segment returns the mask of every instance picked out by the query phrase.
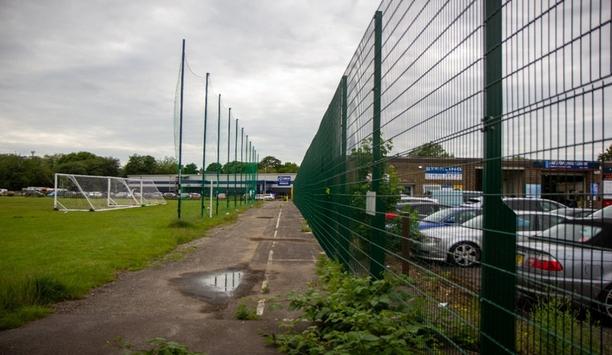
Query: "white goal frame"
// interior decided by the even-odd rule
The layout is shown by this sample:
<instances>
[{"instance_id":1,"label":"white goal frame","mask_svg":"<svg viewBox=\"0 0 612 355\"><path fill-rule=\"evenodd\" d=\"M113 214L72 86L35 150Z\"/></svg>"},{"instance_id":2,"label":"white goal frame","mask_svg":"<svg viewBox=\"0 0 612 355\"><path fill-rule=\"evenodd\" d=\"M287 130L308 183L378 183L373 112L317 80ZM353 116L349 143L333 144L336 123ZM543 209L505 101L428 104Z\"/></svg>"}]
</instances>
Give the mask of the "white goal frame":
<instances>
[{"instance_id":1,"label":"white goal frame","mask_svg":"<svg viewBox=\"0 0 612 355\"><path fill-rule=\"evenodd\" d=\"M56 173L54 177L53 209L63 211L104 211L129 208L166 204L165 200L157 188L153 180L140 178L125 178L109 176L99 176L61 173ZM87 191L82 187L79 181L88 180L97 182L98 190L104 189L101 191ZM68 202L70 197L65 197L69 192L74 201L80 201L86 208L69 206ZM67 181L72 184L70 191L66 189L62 188L61 179ZM119 193L124 194L122 195L123 201L118 200ZM145 185L147 190L153 188L153 192L145 192ZM119 189L122 191L114 194L113 190ZM91 197L94 193L100 198ZM147 195L156 197L147 199ZM63 204L61 199L66 199ZM84 205L82 201L86 202Z\"/></svg>"}]
</instances>

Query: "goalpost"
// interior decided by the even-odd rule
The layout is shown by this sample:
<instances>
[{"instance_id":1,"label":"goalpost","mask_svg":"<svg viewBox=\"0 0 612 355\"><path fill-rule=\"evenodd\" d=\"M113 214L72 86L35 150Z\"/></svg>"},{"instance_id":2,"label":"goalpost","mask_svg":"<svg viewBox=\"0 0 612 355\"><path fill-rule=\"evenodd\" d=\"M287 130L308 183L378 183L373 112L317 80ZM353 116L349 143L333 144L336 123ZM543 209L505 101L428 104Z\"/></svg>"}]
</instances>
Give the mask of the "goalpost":
<instances>
[{"instance_id":1,"label":"goalpost","mask_svg":"<svg viewBox=\"0 0 612 355\"><path fill-rule=\"evenodd\" d=\"M147 206L165 204L166 202L155 184L152 180L137 178L125 178L105 176L96 176L56 173L54 179L54 209L64 211L100 211Z\"/></svg>"}]
</instances>

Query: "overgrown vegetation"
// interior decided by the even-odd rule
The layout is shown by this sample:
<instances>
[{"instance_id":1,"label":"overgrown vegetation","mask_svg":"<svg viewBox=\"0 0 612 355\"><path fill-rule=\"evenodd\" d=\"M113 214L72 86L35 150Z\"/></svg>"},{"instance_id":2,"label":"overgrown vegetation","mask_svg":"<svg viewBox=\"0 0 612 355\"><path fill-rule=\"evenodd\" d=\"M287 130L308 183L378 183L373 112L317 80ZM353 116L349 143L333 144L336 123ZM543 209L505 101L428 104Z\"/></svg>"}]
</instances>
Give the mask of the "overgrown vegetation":
<instances>
[{"instance_id":1,"label":"overgrown vegetation","mask_svg":"<svg viewBox=\"0 0 612 355\"><path fill-rule=\"evenodd\" d=\"M421 300L409 294L403 286L409 281L403 278L391 277L375 281L367 277L358 277L343 272L340 265L322 257L317 264L318 283L313 284L304 294L290 294L290 307L302 311L302 315L290 324L287 333L270 335L269 340L282 351L291 354L391 354L426 353L436 350L439 345L435 330L424 322ZM297 325L306 321L309 326L302 331L297 331Z\"/></svg>"},{"instance_id":2,"label":"overgrown vegetation","mask_svg":"<svg viewBox=\"0 0 612 355\"><path fill-rule=\"evenodd\" d=\"M0 329L14 328L30 320L39 318L51 312L49 305L62 300L83 297L92 288L113 280L119 271L139 269L162 257L178 245L202 236L206 230L223 223L232 222L237 215L233 206L229 209L232 213L226 215L225 204L220 205L219 217L200 219L199 214L199 201L183 201L183 220L178 224L175 219L176 201L169 201L169 205L95 213L85 212L63 213L52 210L52 200L45 198L36 199L15 197L0 197L0 271Z\"/></svg>"},{"instance_id":3,"label":"overgrown vegetation","mask_svg":"<svg viewBox=\"0 0 612 355\"><path fill-rule=\"evenodd\" d=\"M240 303L237 307L236 311L235 312L235 318L239 320L256 320L260 318L257 315L255 310L250 308L245 304L244 303Z\"/></svg>"},{"instance_id":4,"label":"overgrown vegetation","mask_svg":"<svg viewBox=\"0 0 612 355\"><path fill-rule=\"evenodd\" d=\"M311 232L311 228L310 227L306 221L303 221L302 224L301 228L301 232L306 233Z\"/></svg>"},{"instance_id":5,"label":"overgrown vegetation","mask_svg":"<svg viewBox=\"0 0 612 355\"><path fill-rule=\"evenodd\" d=\"M601 343L599 326L592 322L590 312L586 313L584 320L580 320L578 312L573 309L569 301L556 298L541 300L530 313L529 322L523 322L517 328L517 349L524 354L554 354L558 355L587 353L591 354L599 351Z\"/></svg>"},{"instance_id":6,"label":"overgrown vegetation","mask_svg":"<svg viewBox=\"0 0 612 355\"><path fill-rule=\"evenodd\" d=\"M148 344L152 346L150 349L142 350L134 349L134 346L120 337L109 343L112 344L111 345L123 350L126 354L133 355L204 355L203 353L190 351L185 345L174 341L171 341L161 337L154 338L147 341Z\"/></svg>"}]
</instances>

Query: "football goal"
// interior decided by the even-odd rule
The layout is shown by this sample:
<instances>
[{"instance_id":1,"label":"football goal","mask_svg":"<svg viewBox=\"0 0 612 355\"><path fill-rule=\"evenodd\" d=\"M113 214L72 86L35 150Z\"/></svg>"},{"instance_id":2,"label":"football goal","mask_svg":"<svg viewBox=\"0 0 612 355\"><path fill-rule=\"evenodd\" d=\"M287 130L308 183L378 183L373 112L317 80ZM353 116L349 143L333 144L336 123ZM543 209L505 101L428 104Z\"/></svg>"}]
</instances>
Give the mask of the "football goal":
<instances>
[{"instance_id":1,"label":"football goal","mask_svg":"<svg viewBox=\"0 0 612 355\"><path fill-rule=\"evenodd\" d=\"M137 178L126 178L103 176L94 176L56 173L54 180L54 209L64 211L101 211L154 205L165 204L163 196L152 180Z\"/></svg>"}]
</instances>

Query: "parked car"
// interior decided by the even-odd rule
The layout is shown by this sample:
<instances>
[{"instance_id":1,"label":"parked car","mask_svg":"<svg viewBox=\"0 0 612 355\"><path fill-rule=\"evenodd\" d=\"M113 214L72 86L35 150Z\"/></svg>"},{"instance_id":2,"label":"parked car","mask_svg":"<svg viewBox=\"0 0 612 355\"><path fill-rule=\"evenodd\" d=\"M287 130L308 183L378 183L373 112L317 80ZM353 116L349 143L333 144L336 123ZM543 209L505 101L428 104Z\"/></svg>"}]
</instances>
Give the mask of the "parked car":
<instances>
[{"instance_id":1,"label":"parked car","mask_svg":"<svg viewBox=\"0 0 612 355\"><path fill-rule=\"evenodd\" d=\"M539 211L546 212L563 208L567 208L568 207L556 201L538 198L527 198L505 197L502 199L504 203L514 211ZM482 207L483 203L483 197L474 197L476 198L471 198L461 206L470 207Z\"/></svg>"},{"instance_id":2,"label":"parked car","mask_svg":"<svg viewBox=\"0 0 612 355\"><path fill-rule=\"evenodd\" d=\"M177 194L175 193L169 192L165 192L167 193L163 193L163 197L166 198L172 199L177 197Z\"/></svg>"},{"instance_id":3,"label":"parked car","mask_svg":"<svg viewBox=\"0 0 612 355\"><path fill-rule=\"evenodd\" d=\"M201 194L199 193L190 193L188 194L190 199L199 199L201 198Z\"/></svg>"},{"instance_id":4,"label":"parked car","mask_svg":"<svg viewBox=\"0 0 612 355\"><path fill-rule=\"evenodd\" d=\"M461 207L454 207L440 210L432 214L427 216L419 222L418 230L423 230L431 228L441 227L461 224L481 214L482 212L481 208Z\"/></svg>"},{"instance_id":5,"label":"parked car","mask_svg":"<svg viewBox=\"0 0 612 355\"><path fill-rule=\"evenodd\" d=\"M7 196L8 194L8 190L3 188L0 188L0 196Z\"/></svg>"},{"instance_id":6,"label":"parked car","mask_svg":"<svg viewBox=\"0 0 612 355\"><path fill-rule=\"evenodd\" d=\"M445 261L463 267L468 267L479 263L482 245L483 227L483 215L480 215L462 224L444 227L426 229L420 232L418 236L411 241L411 248L414 255L420 258L437 261ZM518 240L538 233L566 220L566 217L549 213L526 211L516 211L516 228Z\"/></svg>"},{"instance_id":7,"label":"parked car","mask_svg":"<svg viewBox=\"0 0 612 355\"><path fill-rule=\"evenodd\" d=\"M612 320L612 218L594 219L586 218L579 220L572 220L556 225L542 233L542 239L519 243L517 249L517 265L518 289L523 295L558 296L570 298L576 303L590 307Z\"/></svg>"},{"instance_id":8,"label":"parked car","mask_svg":"<svg viewBox=\"0 0 612 355\"><path fill-rule=\"evenodd\" d=\"M271 193L266 193L268 194L257 194L255 195L255 199L258 200L271 201L275 199L275 195Z\"/></svg>"},{"instance_id":9,"label":"parked car","mask_svg":"<svg viewBox=\"0 0 612 355\"><path fill-rule=\"evenodd\" d=\"M400 214L409 212L409 208L417 212L419 220L421 220L430 215L442 209L449 208L450 206L445 205L438 203L438 201L434 199L424 198L416 198L413 200L402 200L396 204L395 209Z\"/></svg>"},{"instance_id":10,"label":"parked car","mask_svg":"<svg viewBox=\"0 0 612 355\"><path fill-rule=\"evenodd\" d=\"M569 207L565 208L562 208L550 211L553 213L565 216L569 218L582 218L590 215L596 211L595 209L587 208L574 208Z\"/></svg>"},{"instance_id":11,"label":"parked car","mask_svg":"<svg viewBox=\"0 0 612 355\"><path fill-rule=\"evenodd\" d=\"M605 219L612 218L612 205L611 205L598 210L589 216L588 217L592 219Z\"/></svg>"}]
</instances>

